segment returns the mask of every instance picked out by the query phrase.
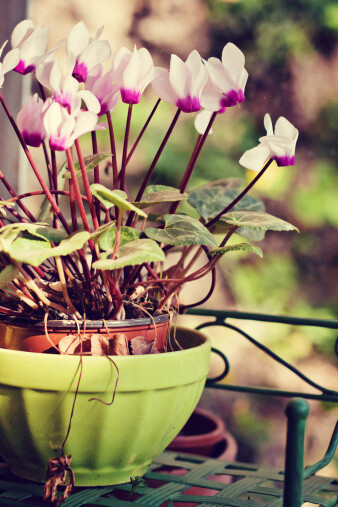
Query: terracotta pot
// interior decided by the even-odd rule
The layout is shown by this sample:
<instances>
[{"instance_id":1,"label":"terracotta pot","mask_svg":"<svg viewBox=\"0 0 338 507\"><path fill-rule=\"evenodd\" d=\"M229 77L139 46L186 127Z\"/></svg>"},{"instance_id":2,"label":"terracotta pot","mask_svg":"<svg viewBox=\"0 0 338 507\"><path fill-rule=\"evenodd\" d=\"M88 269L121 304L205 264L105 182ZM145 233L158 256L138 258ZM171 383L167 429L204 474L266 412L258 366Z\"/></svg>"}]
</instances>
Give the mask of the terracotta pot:
<instances>
[{"instance_id":1,"label":"terracotta pot","mask_svg":"<svg viewBox=\"0 0 338 507\"><path fill-rule=\"evenodd\" d=\"M226 429L223 420L208 411L198 408L193 413L177 437L169 444L168 448L172 450L194 454L220 459L227 461L234 461L237 454L237 444L234 438Z\"/></svg>"},{"instance_id":2,"label":"terracotta pot","mask_svg":"<svg viewBox=\"0 0 338 507\"><path fill-rule=\"evenodd\" d=\"M140 319L130 319L123 321L87 321L85 327L87 335L99 333L108 336L106 326L111 334L120 333L124 333L127 337L128 341L137 336L142 336L147 338L151 342L157 339L157 350L164 350L169 332L170 320L169 315L159 315L152 319L148 318ZM51 342L47 339L44 329L44 323L40 322L32 324L30 321L6 320L0 322L0 347L12 350L18 350L32 352L44 352L52 347ZM53 344L57 345L61 339L68 334L77 334L77 328L75 322L63 321L48 321L48 335Z\"/></svg>"},{"instance_id":3,"label":"terracotta pot","mask_svg":"<svg viewBox=\"0 0 338 507\"><path fill-rule=\"evenodd\" d=\"M196 454L226 461L235 461L237 454L237 443L233 436L227 431L224 422L218 417L208 411L197 408L193 413L177 437L169 444L168 449L178 452L183 452L191 454ZM193 495L215 496L217 490L194 486L183 493ZM166 467L161 467L157 472L168 473L173 475L184 476L189 470L182 468L173 469ZM227 484L231 483L232 477L227 475L219 474L209 475L208 480ZM180 507L194 507L198 503L184 502L175 502L175 506Z\"/></svg>"}]
</instances>

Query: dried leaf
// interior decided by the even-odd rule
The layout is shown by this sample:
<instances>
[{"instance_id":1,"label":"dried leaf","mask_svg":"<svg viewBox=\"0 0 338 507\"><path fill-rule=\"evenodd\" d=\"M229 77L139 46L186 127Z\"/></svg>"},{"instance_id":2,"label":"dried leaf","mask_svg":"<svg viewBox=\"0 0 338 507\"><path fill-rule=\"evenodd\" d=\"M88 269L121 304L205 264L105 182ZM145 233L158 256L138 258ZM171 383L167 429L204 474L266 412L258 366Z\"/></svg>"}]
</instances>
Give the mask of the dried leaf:
<instances>
[{"instance_id":1,"label":"dried leaf","mask_svg":"<svg viewBox=\"0 0 338 507\"><path fill-rule=\"evenodd\" d=\"M49 460L44 487L44 501L50 503L54 503L54 505L61 505L62 502L68 498L74 486L74 482L75 478L74 473L70 467L72 455L68 455L66 456L61 456L57 458L53 458ZM57 499L57 490L58 486L62 486L67 485L61 496ZM68 482L66 485L67 471L69 475Z\"/></svg>"},{"instance_id":2,"label":"dried leaf","mask_svg":"<svg viewBox=\"0 0 338 507\"><path fill-rule=\"evenodd\" d=\"M62 354L70 354L75 355L83 353L88 353L93 356L104 355L108 355L109 351L109 343L108 339L104 336L100 334L95 334L91 335L68 335L62 338L59 343L59 349Z\"/></svg>"},{"instance_id":3,"label":"dried leaf","mask_svg":"<svg viewBox=\"0 0 338 507\"><path fill-rule=\"evenodd\" d=\"M113 335L113 336L109 341L109 351L110 355L129 355L128 343L126 335L122 333L117 333Z\"/></svg>"},{"instance_id":4,"label":"dried leaf","mask_svg":"<svg viewBox=\"0 0 338 507\"><path fill-rule=\"evenodd\" d=\"M91 343L91 355L94 356L108 355L109 353L109 342L107 338L100 334L93 334L90 339Z\"/></svg>"},{"instance_id":5,"label":"dried leaf","mask_svg":"<svg viewBox=\"0 0 338 507\"><path fill-rule=\"evenodd\" d=\"M149 341L146 337L140 336L138 336L133 338L129 341L132 355L141 355L158 353L158 352L155 341Z\"/></svg>"},{"instance_id":6,"label":"dried leaf","mask_svg":"<svg viewBox=\"0 0 338 507\"><path fill-rule=\"evenodd\" d=\"M58 346L61 353L62 354L75 354L76 349L80 344L80 338L76 335L71 335L71 334L64 337L59 341Z\"/></svg>"}]
</instances>

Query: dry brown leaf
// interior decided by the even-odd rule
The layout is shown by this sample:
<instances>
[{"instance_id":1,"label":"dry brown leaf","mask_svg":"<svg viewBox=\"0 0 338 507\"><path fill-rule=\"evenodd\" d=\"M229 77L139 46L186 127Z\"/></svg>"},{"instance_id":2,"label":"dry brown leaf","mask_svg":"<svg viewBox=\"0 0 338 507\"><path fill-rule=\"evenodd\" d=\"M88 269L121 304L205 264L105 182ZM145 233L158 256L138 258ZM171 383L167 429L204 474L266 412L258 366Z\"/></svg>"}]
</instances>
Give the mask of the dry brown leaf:
<instances>
[{"instance_id":1,"label":"dry brown leaf","mask_svg":"<svg viewBox=\"0 0 338 507\"><path fill-rule=\"evenodd\" d=\"M109 353L109 342L107 338L100 334L93 334L90 339L91 343L91 355L95 356L108 355Z\"/></svg>"},{"instance_id":2,"label":"dry brown leaf","mask_svg":"<svg viewBox=\"0 0 338 507\"><path fill-rule=\"evenodd\" d=\"M66 500L73 489L75 480L74 473L70 467L72 455L65 456L62 456L55 458L49 460L44 487L44 501L58 506L65 500ZM58 486L62 486L67 485L61 496L57 499L57 490ZM67 471L69 475L67 484L66 485Z\"/></svg>"},{"instance_id":3,"label":"dry brown leaf","mask_svg":"<svg viewBox=\"0 0 338 507\"><path fill-rule=\"evenodd\" d=\"M77 335L73 335L71 334L62 338L59 342L58 346L61 353L62 354L74 354L76 353L76 349L80 344L80 339Z\"/></svg>"},{"instance_id":4,"label":"dry brown leaf","mask_svg":"<svg viewBox=\"0 0 338 507\"><path fill-rule=\"evenodd\" d=\"M132 355L141 355L158 353L158 352L155 341L150 342L146 337L140 336L138 336L133 338L129 341Z\"/></svg>"},{"instance_id":5,"label":"dry brown leaf","mask_svg":"<svg viewBox=\"0 0 338 507\"><path fill-rule=\"evenodd\" d=\"M129 355L129 351L127 338L125 334L121 333L117 333L113 335L113 336L109 341L109 351L110 355Z\"/></svg>"}]
</instances>

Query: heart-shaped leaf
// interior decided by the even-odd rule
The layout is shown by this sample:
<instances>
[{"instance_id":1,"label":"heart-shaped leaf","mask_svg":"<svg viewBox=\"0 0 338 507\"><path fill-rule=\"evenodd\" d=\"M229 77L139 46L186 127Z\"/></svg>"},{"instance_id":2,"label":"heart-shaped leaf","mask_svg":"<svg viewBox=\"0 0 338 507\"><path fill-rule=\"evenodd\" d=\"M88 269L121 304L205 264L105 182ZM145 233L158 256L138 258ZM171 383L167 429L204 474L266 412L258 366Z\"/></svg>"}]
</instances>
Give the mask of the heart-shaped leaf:
<instances>
[{"instance_id":1,"label":"heart-shaped leaf","mask_svg":"<svg viewBox=\"0 0 338 507\"><path fill-rule=\"evenodd\" d=\"M209 255L222 255L229 252L240 251L250 252L255 254L262 258L263 257L263 253L261 249L259 247L252 245L248 243L242 243L238 244L226 246L212 250L209 251Z\"/></svg>"},{"instance_id":2,"label":"heart-shaped leaf","mask_svg":"<svg viewBox=\"0 0 338 507\"><path fill-rule=\"evenodd\" d=\"M162 185L151 185L146 188L143 198L140 202L132 203L141 209L159 204L163 202L174 202L183 200L187 200L188 195L184 193L182 195L176 188Z\"/></svg>"},{"instance_id":3,"label":"heart-shaped leaf","mask_svg":"<svg viewBox=\"0 0 338 507\"><path fill-rule=\"evenodd\" d=\"M135 213L144 217L148 216L141 210L128 201L126 193L120 190L111 190L100 184L92 184L90 187L92 194L100 200L107 209L111 208L112 206L116 206L122 211L134 211Z\"/></svg>"},{"instance_id":4,"label":"heart-shaped leaf","mask_svg":"<svg viewBox=\"0 0 338 507\"><path fill-rule=\"evenodd\" d=\"M7 252L12 259L22 263L24 263L35 266L39 265L48 258L58 256L62 256L67 255L83 247L84 243L90 238L90 234L86 231L80 231L69 236L65 239L56 247L52 248L49 242L40 240L33 237L20 237L15 240Z\"/></svg>"},{"instance_id":5,"label":"heart-shaped leaf","mask_svg":"<svg viewBox=\"0 0 338 507\"><path fill-rule=\"evenodd\" d=\"M149 239L137 239L137 240L129 242L119 247L116 260L108 259L95 261L92 266L96 269L109 270L119 269L126 266L139 265L148 262L164 261L165 256L161 248L157 244L156 242Z\"/></svg>"},{"instance_id":6,"label":"heart-shaped leaf","mask_svg":"<svg viewBox=\"0 0 338 507\"><path fill-rule=\"evenodd\" d=\"M221 186L211 186L199 188L191 192L188 201L190 205L194 207L198 211L205 221L213 218L227 206L234 201L234 200L240 193L239 189L230 188ZM233 210L265 211L264 204L257 198L246 195L234 206Z\"/></svg>"},{"instance_id":7,"label":"heart-shaped leaf","mask_svg":"<svg viewBox=\"0 0 338 507\"><path fill-rule=\"evenodd\" d=\"M8 264L0 273L0 290L4 287L18 276L19 272L19 271L16 266L12 265L14 264Z\"/></svg>"},{"instance_id":8,"label":"heart-shaped leaf","mask_svg":"<svg viewBox=\"0 0 338 507\"><path fill-rule=\"evenodd\" d=\"M102 250L113 252L115 244L116 234L117 228L111 228L102 234L99 239L99 245ZM131 227L123 226L121 229L120 243L120 247L128 242L133 241L139 239L141 233L142 232L138 230Z\"/></svg>"},{"instance_id":9,"label":"heart-shaped leaf","mask_svg":"<svg viewBox=\"0 0 338 507\"><path fill-rule=\"evenodd\" d=\"M147 228L144 233L149 237L159 242L171 245L188 245L192 244L216 247L217 243L213 236L204 225L197 220L186 215L167 215L163 216L165 223L165 229L151 228Z\"/></svg>"},{"instance_id":10,"label":"heart-shaped leaf","mask_svg":"<svg viewBox=\"0 0 338 507\"><path fill-rule=\"evenodd\" d=\"M236 230L236 234L250 240L255 242L262 241L265 236L265 231L246 228L241 227ZM213 227L213 234L219 234L219 233L223 234L228 232L234 226L221 220L218 220Z\"/></svg>"},{"instance_id":11,"label":"heart-shaped leaf","mask_svg":"<svg viewBox=\"0 0 338 507\"><path fill-rule=\"evenodd\" d=\"M89 172L93 170L99 164L108 158L112 158L112 154L108 153L102 153L100 154L95 154L84 157L84 163L86 170L86 172ZM77 163L74 163L74 167L76 175L81 175L81 170L79 162L75 162ZM71 174L68 170L68 165L66 165L66 170L64 174L63 173L63 177L67 179L71 178Z\"/></svg>"},{"instance_id":12,"label":"heart-shaped leaf","mask_svg":"<svg viewBox=\"0 0 338 507\"><path fill-rule=\"evenodd\" d=\"M267 231L269 230L280 231L295 231L300 232L297 228L291 224L283 220L273 216L267 213L259 211L233 211L221 217L220 222L224 222L233 226L238 226L247 228L251 229Z\"/></svg>"}]
</instances>

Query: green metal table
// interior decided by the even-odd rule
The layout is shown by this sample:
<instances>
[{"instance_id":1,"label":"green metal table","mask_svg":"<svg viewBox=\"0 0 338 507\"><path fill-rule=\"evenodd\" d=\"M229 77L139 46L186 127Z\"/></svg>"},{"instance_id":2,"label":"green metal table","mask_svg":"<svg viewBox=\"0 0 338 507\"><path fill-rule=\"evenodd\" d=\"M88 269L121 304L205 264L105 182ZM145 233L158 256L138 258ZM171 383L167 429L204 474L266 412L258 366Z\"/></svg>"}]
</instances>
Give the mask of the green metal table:
<instances>
[{"instance_id":1,"label":"green metal table","mask_svg":"<svg viewBox=\"0 0 338 507\"><path fill-rule=\"evenodd\" d=\"M335 427L325 455L320 461L305 468L303 463L305 430L306 421L309 411L308 399L338 404L338 392L328 389L314 382L297 369L278 356L272 351L236 326L227 322L228 318L232 318L277 323L338 329L338 321L328 321L316 319L305 319L238 312L227 312L203 310L189 311L189 313L208 317L208 321L200 325L198 329L213 326L220 326L234 330L265 353L273 360L292 371L306 383L317 390L319 394L289 391L281 391L264 387L238 386L220 383L226 376L229 370L229 363L224 354L216 349L212 350L224 360L224 372L216 378L207 380L206 386L212 388L288 398L293 398L286 407L287 431L285 458L285 469L281 470L250 464L223 461L185 454L166 452L154 460L143 479L138 478L127 484L93 488L76 488L69 498L62 504L66 507L93 506L128 506L133 505L167 507L219 506L248 507L271 506L300 507L306 502L310 505L332 507L338 504L338 479L315 475L332 460L338 444L338 421ZM0 506L36 506L43 505L42 485L15 477L6 468L5 463L0 463ZM334 349L338 356L338 339Z\"/></svg>"}]
</instances>

